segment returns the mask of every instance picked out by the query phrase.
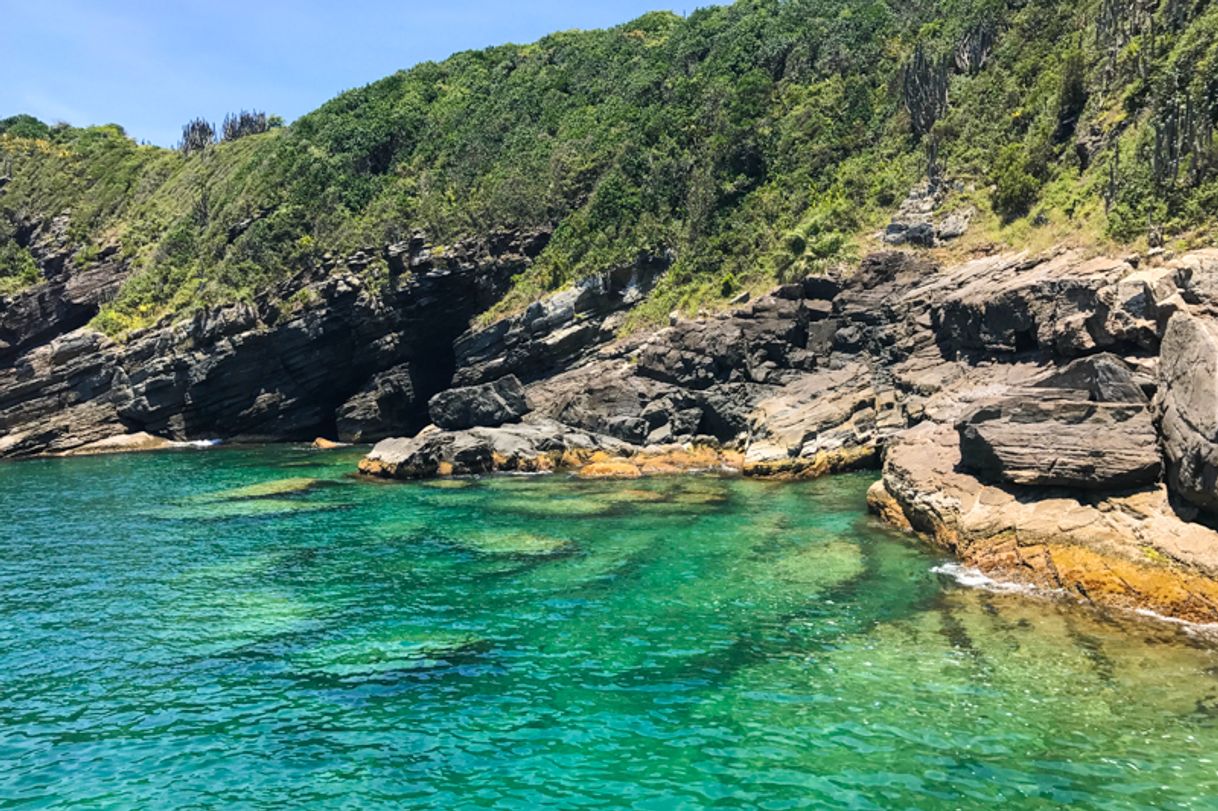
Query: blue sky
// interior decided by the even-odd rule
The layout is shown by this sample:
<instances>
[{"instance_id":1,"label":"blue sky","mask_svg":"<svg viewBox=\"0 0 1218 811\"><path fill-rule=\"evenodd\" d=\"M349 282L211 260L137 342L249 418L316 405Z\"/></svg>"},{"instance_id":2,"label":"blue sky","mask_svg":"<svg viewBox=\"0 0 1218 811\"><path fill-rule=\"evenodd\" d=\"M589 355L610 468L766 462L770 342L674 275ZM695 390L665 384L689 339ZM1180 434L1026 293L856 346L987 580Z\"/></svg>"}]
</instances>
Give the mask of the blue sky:
<instances>
[{"instance_id":1,"label":"blue sky","mask_svg":"<svg viewBox=\"0 0 1218 811\"><path fill-rule=\"evenodd\" d=\"M449 0L442 2L371 0L326 3L315 0L158 0L0 0L0 117L25 112L51 122L62 120L75 125L118 123L134 138L168 146L178 141L182 123L199 115L218 122L227 111L262 109L291 120L341 92L422 61L440 59L456 51L509 42L529 42L551 31L612 26L654 9L690 11L707 0L684 7L685 0L601 0L591 3L568 0Z\"/></svg>"}]
</instances>

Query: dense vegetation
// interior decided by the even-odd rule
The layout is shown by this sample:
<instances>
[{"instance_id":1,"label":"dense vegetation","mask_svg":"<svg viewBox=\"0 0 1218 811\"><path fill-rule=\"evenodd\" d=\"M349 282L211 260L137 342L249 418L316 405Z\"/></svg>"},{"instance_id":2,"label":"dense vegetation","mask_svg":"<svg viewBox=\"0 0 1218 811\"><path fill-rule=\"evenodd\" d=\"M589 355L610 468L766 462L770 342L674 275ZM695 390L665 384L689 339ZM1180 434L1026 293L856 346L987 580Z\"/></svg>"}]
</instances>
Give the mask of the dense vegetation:
<instances>
[{"instance_id":1,"label":"dense vegetation","mask_svg":"<svg viewBox=\"0 0 1218 811\"><path fill-rule=\"evenodd\" d=\"M1212 131L1218 112L1218 8L1205 0L949 0L936 3L887 0L744 0L681 17L657 12L611 30L559 33L527 46L507 45L418 66L344 94L292 124L182 153L133 143L118 127L50 127L24 116L0 122L0 156L13 175L0 202L0 285L28 276L29 266L10 238L17 223L71 209L71 232L85 258L115 243L139 268L98 322L114 333L208 302L246 295L286 275L317 266L323 254L396 241L420 229L439 244L501 228L552 225L556 236L533 271L519 281L505 308L581 276L634 261L642 253L669 253L675 264L642 312L655 314L729 295L746 285L806 273L850 255L929 170L960 182L960 198L981 208L987 237L1020 242L1038 228L1095 241L1201 240L1218 210L1218 179Z\"/></svg>"}]
</instances>

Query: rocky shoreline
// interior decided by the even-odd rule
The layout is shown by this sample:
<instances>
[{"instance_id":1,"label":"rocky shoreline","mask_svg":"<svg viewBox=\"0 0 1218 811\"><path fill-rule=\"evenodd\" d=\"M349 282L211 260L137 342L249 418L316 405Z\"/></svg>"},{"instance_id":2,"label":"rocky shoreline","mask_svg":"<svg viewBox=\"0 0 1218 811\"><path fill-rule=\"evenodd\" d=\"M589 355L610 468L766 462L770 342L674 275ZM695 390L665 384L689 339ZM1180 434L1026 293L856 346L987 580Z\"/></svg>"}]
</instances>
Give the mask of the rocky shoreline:
<instances>
[{"instance_id":1,"label":"rocky shoreline","mask_svg":"<svg viewBox=\"0 0 1218 811\"><path fill-rule=\"evenodd\" d=\"M382 250L395 271L384 288L372 288L355 272L358 255L253 304L203 312L187 324L165 324L117 344L81 326L81 303L43 311L72 313L38 333L6 332L6 368L0 371L0 456L148 449L168 440L302 440L318 434L346 442L380 441L358 466L365 475L390 479L567 470L584 477L629 478L706 469L769 477L810 477L863 468L883 469L868 501L876 515L935 544L988 575L1063 591L1096 605L1141 609L1192 622L1218 622L1218 372L1218 251L1112 259L1063 250L1046 255L999 254L941 268L924 252L887 251L869 256L849 272L793 282L726 312L686 320L673 315L667 328L621 337L625 315L665 270L665 258L641 257L637 265L577 285L492 324L471 325L545 242L546 234L511 234L437 254L420 239ZM57 293L42 288L12 313ZM72 289L70 260L56 289Z\"/></svg>"},{"instance_id":2,"label":"rocky shoreline","mask_svg":"<svg viewBox=\"0 0 1218 811\"><path fill-rule=\"evenodd\" d=\"M790 285L730 313L674 324L654 334L592 344L548 375L536 368L526 383L511 377L515 408L495 407L497 379L451 390L440 405L493 415L474 424L432 413L437 424L410 438L382 441L360 464L367 475L396 478L565 469L583 476L641 476L719 467L752 476L802 477L881 465L884 473L868 496L872 511L895 526L914 532L990 576L1063 592L1100 606L1145 610L1191 622L1218 623L1218 534L1212 527L1216 345L1210 336L1211 285L1218 276L1218 252L1197 252L1177 259L1113 260L1064 251L1050 256L1001 255L943 269L909 253L870 256L854 275ZM524 344L549 344L553 334L541 329ZM509 335L518 325L494 325L490 330Z\"/></svg>"}]
</instances>

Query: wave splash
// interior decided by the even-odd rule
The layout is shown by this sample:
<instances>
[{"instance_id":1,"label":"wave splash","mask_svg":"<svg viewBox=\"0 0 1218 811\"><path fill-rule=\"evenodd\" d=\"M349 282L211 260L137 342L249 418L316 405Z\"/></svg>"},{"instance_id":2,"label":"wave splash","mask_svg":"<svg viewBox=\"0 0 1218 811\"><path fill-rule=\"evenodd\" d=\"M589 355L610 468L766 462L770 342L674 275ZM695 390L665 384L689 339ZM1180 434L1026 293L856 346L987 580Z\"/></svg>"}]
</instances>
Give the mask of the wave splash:
<instances>
[{"instance_id":1,"label":"wave splash","mask_svg":"<svg viewBox=\"0 0 1218 811\"><path fill-rule=\"evenodd\" d=\"M1034 586L1008 581L995 580L977 569L954 562L949 562L931 568L931 572L951 578L961 585L970 588L976 588L998 593L1020 593L1025 594L1044 593Z\"/></svg>"}]
</instances>

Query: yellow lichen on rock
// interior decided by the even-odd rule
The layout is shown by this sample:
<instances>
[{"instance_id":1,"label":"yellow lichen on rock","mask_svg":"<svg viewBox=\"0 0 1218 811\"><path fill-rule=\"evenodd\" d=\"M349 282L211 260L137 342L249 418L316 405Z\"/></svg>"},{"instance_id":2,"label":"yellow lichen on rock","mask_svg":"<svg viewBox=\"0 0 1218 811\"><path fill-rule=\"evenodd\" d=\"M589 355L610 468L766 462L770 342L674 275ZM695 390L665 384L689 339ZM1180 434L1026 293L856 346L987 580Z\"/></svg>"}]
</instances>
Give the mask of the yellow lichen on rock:
<instances>
[{"instance_id":1,"label":"yellow lichen on rock","mask_svg":"<svg viewBox=\"0 0 1218 811\"><path fill-rule=\"evenodd\" d=\"M621 460L607 460L601 461L595 461L579 469L576 474L581 478L590 479L637 479L643 475L639 467L629 461Z\"/></svg>"},{"instance_id":2,"label":"yellow lichen on rock","mask_svg":"<svg viewBox=\"0 0 1218 811\"><path fill-rule=\"evenodd\" d=\"M912 533L913 529L902 508L888 491L882 479L874 483L869 489L866 496L869 509L882 520L892 526L903 531Z\"/></svg>"},{"instance_id":3,"label":"yellow lichen on rock","mask_svg":"<svg viewBox=\"0 0 1218 811\"><path fill-rule=\"evenodd\" d=\"M629 458L647 475L666 475L683 472L713 470L738 470L742 467L743 459L739 452L706 445L690 445L661 448L655 451L644 451L637 453Z\"/></svg>"},{"instance_id":4,"label":"yellow lichen on rock","mask_svg":"<svg viewBox=\"0 0 1218 811\"><path fill-rule=\"evenodd\" d=\"M962 562L996 579L1022 582L1106 607L1147 610L1165 616L1201 623L1218 623L1218 532L1200 524L1184 521L1172 510L1164 485L1154 485L1127 494L1095 495L1065 491L1039 492L1036 498L1021 498L1016 488L987 485L959 470L960 452L952 426L928 426L911 430L889 449L883 480L867 493L871 511L898 528L911 530L959 557Z\"/></svg>"},{"instance_id":5,"label":"yellow lichen on rock","mask_svg":"<svg viewBox=\"0 0 1218 811\"><path fill-rule=\"evenodd\" d=\"M845 447L829 451L820 451L809 457L792 457L779 459L745 460L742 464L744 475L757 478L800 479L814 479L833 473L855 470L876 465L877 452L873 445L858 445Z\"/></svg>"}]
</instances>

